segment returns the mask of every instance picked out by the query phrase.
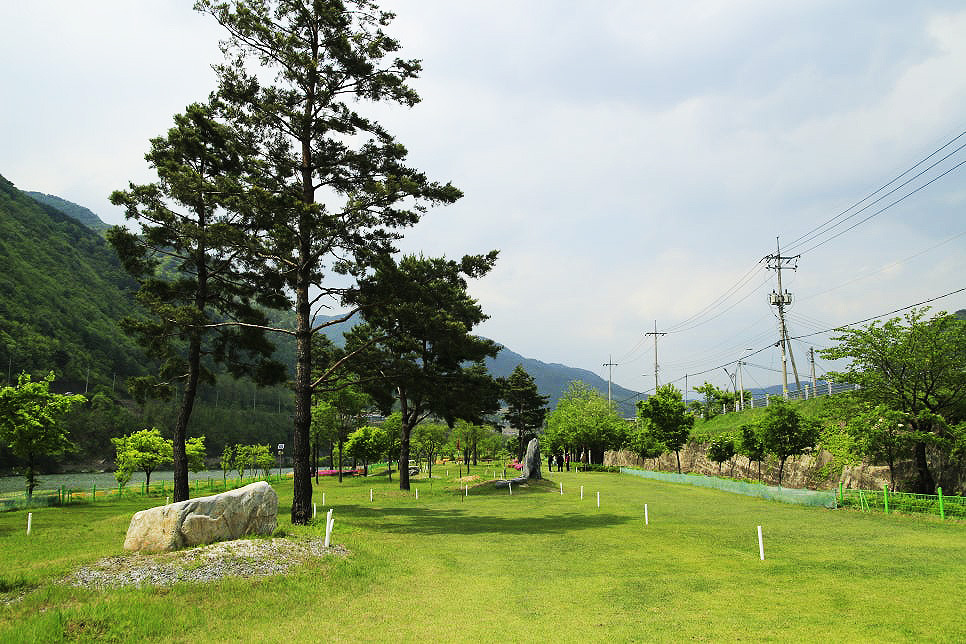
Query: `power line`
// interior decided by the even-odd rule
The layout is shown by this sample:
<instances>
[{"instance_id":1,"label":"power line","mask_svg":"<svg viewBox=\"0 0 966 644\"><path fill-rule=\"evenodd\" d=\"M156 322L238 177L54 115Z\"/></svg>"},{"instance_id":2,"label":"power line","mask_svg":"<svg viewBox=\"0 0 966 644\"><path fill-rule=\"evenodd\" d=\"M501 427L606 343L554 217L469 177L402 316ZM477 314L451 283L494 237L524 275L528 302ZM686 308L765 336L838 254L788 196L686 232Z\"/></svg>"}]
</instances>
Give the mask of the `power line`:
<instances>
[{"instance_id":1,"label":"power line","mask_svg":"<svg viewBox=\"0 0 966 644\"><path fill-rule=\"evenodd\" d=\"M786 246L786 250L790 250L813 239L823 232L823 229L897 181L964 136L966 136L966 129L900 174L841 212L792 241ZM914 177L878 199L863 207L863 210L883 199L936 165L962 149L966 144L964 144L945 157ZM858 212L845 219L856 216ZM831 226L829 230L835 227Z\"/></svg>"}]
</instances>

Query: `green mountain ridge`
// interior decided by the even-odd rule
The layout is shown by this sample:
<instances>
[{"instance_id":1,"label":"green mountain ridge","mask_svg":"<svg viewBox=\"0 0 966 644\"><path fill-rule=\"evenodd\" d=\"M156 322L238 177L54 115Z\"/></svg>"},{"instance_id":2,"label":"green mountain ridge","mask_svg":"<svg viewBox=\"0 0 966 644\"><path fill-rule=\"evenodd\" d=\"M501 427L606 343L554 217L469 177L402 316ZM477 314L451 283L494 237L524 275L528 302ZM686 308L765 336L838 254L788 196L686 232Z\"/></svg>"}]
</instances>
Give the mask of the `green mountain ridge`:
<instances>
[{"instance_id":1,"label":"green mountain ridge","mask_svg":"<svg viewBox=\"0 0 966 644\"><path fill-rule=\"evenodd\" d=\"M0 175L0 255L4 268L0 275L0 357L3 375L13 378L22 370L38 374L53 369L58 375L57 388L82 389L90 374L90 383L112 384L115 373L120 378L143 372L144 359L139 347L118 328L117 321L135 307L131 294L135 285L123 270L114 252L101 235L54 207L35 200Z\"/></svg>"},{"instance_id":2,"label":"green mountain ridge","mask_svg":"<svg viewBox=\"0 0 966 644\"><path fill-rule=\"evenodd\" d=\"M23 193L40 203L52 207L81 223L92 230L101 234L108 230L111 226L100 219L97 215L87 208L56 196L33 191L26 191Z\"/></svg>"}]
</instances>

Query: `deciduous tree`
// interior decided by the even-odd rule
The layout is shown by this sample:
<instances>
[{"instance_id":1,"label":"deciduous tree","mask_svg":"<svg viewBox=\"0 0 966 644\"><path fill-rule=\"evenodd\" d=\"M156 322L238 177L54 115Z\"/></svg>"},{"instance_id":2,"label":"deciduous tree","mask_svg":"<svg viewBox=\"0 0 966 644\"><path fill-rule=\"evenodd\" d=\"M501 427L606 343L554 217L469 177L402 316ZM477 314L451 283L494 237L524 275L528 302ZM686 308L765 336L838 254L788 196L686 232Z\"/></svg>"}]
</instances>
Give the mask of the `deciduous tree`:
<instances>
[{"instance_id":1,"label":"deciduous tree","mask_svg":"<svg viewBox=\"0 0 966 644\"><path fill-rule=\"evenodd\" d=\"M139 430L127 436L112 439L116 449L116 466L118 470L137 471L144 471L146 479L146 485L149 486L151 473L161 465L172 461L173 456L172 441L163 438L160 432L157 428Z\"/></svg>"},{"instance_id":2,"label":"deciduous tree","mask_svg":"<svg viewBox=\"0 0 966 644\"><path fill-rule=\"evenodd\" d=\"M651 426L655 438L669 450L675 452L679 474L681 470L679 451L689 439L694 423L694 416L687 411L681 391L669 384L658 388L655 394L642 401L638 401L638 418Z\"/></svg>"},{"instance_id":3,"label":"deciduous tree","mask_svg":"<svg viewBox=\"0 0 966 644\"><path fill-rule=\"evenodd\" d=\"M955 443L948 428L964 420L966 413L966 327L966 321L942 312L927 319L928 308L911 310L904 318L893 318L885 322L874 322L862 329L841 328L839 335L832 338L839 343L834 347L819 351L823 358L849 361L845 371L829 373L827 377L832 381L856 384L860 387L853 395L873 406L881 405L905 415L913 442L912 447L916 470L915 492L933 494L937 485L928 463L926 449L930 442L948 453Z\"/></svg>"},{"instance_id":4,"label":"deciduous tree","mask_svg":"<svg viewBox=\"0 0 966 644\"><path fill-rule=\"evenodd\" d=\"M29 374L20 373L16 386L7 386L0 389L0 440L13 455L23 462L23 472L26 482L27 494L30 498L37 484L37 468L39 458L47 456L58 456L72 448L65 429L60 421L76 405L86 401L83 395L62 395L50 392L50 385L55 379L52 371L42 380L33 382Z\"/></svg>"},{"instance_id":5,"label":"deciduous tree","mask_svg":"<svg viewBox=\"0 0 966 644\"><path fill-rule=\"evenodd\" d=\"M779 487L782 483L784 466L789 457L801 454L815 447L819 433L819 423L805 417L783 398L773 397L758 423L758 432L764 449L779 458Z\"/></svg>"}]
</instances>

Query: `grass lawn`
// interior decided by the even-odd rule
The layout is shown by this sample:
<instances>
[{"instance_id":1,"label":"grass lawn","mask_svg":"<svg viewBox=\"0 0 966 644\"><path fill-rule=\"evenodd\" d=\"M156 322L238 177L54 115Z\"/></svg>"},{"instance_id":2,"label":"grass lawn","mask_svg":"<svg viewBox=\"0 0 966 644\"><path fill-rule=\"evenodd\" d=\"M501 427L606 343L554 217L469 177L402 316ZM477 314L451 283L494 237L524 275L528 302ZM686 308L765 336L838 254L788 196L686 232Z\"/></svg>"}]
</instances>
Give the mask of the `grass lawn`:
<instances>
[{"instance_id":1,"label":"grass lawn","mask_svg":"<svg viewBox=\"0 0 966 644\"><path fill-rule=\"evenodd\" d=\"M551 641L966 641L966 523L929 517L885 515L792 506L695 487L662 483L614 473L552 473L548 481L512 491L471 487L469 498L458 493L455 480L417 481L419 500L380 477L321 482L315 498L327 495L315 526L290 526L291 482L279 484L281 529L294 538L324 534L324 510L334 507L334 541L349 548L349 557L329 557L303 565L284 576L141 589L89 590L61 586L56 581L73 568L120 552L130 514L159 501L140 499L34 510L32 536L25 536L26 511L0 513L0 641L116 640L121 641L327 641L440 641L493 642L535 638ZM766 561L759 560L756 528L762 524ZM649 509L650 526L643 525L644 503Z\"/></svg>"}]
</instances>

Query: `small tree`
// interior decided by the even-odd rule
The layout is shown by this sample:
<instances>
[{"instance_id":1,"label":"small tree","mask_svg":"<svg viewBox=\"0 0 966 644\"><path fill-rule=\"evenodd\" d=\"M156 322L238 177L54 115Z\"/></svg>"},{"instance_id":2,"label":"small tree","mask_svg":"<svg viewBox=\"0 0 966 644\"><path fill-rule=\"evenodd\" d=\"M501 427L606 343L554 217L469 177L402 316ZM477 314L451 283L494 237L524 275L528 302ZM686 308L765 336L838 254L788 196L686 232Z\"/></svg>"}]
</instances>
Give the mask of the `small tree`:
<instances>
[{"instance_id":1,"label":"small tree","mask_svg":"<svg viewBox=\"0 0 966 644\"><path fill-rule=\"evenodd\" d=\"M676 453L678 473L681 473L680 457L679 452L687 441L694 424L694 416L687 412L681 391L669 384L658 388L656 393L645 400L638 402L638 417L643 421L651 425L655 438L669 450Z\"/></svg>"},{"instance_id":2,"label":"small tree","mask_svg":"<svg viewBox=\"0 0 966 644\"><path fill-rule=\"evenodd\" d=\"M222 470L223 470L223 479L227 488L227 472L234 468L234 463L235 453L234 455L235 446L233 446L226 444L224 448L219 462Z\"/></svg>"},{"instance_id":3,"label":"small tree","mask_svg":"<svg viewBox=\"0 0 966 644\"><path fill-rule=\"evenodd\" d=\"M758 462L758 480L760 483L762 479L761 472L761 464L765 457L766 452L764 445L755 425L745 424L740 427L741 435L740 440L737 447L737 451L748 459L749 465L753 462Z\"/></svg>"},{"instance_id":4,"label":"small tree","mask_svg":"<svg viewBox=\"0 0 966 644\"><path fill-rule=\"evenodd\" d=\"M243 481L249 465L253 462L252 455L252 445L235 445L235 456L233 464L239 476L239 479Z\"/></svg>"},{"instance_id":5,"label":"small tree","mask_svg":"<svg viewBox=\"0 0 966 644\"><path fill-rule=\"evenodd\" d=\"M733 458L736 452L734 440L730 435L722 435L713 439L709 445L707 454L710 460L717 463L719 467L719 475L720 475L723 462L727 461Z\"/></svg>"},{"instance_id":6,"label":"small tree","mask_svg":"<svg viewBox=\"0 0 966 644\"><path fill-rule=\"evenodd\" d=\"M269 479L271 471L274 464L274 459L269 445L253 445L251 448L252 465L253 473L259 468L262 472L264 478Z\"/></svg>"},{"instance_id":7,"label":"small tree","mask_svg":"<svg viewBox=\"0 0 966 644\"><path fill-rule=\"evenodd\" d=\"M359 428L349 435L345 448L347 454L364 462L364 473L367 477L369 463L378 458L384 450L385 438L385 432L380 428L368 425Z\"/></svg>"},{"instance_id":8,"label":"small tree","mask_svg":"<svg viewBox=\"0 0 966 644\"><path fill-rule=\"evenodd\" d=\"M146 479L146 487L150 486L150 474L161 465L173 461L172 441L164 439L157 428L139 430L127 436L112 439L116 449L116 464L118 470L144 471Z\"/></svg>"},{"instance_id":9,"label":"small tree","mask_svg":"<svg viewBox=\"0 0 966 644\"><path fill-rule=\"evenodd\" d=\"M428 473L430 478L432 478L432 467L435 459L446 443L450 432L447 426L437 423L427 423L425 422L418 425L413 431L413 440L425 454L428 462Z\"/></svg>"},{"instance_id":10,"label":"small tree","mask_svg":"<svg viewBox=\"0 0 966 644\"><path fill-rule=\"evenodd\" d=\"M784 465L787 459L792 456L801 454L815 446L819 433L818 423L806 418L781 397L773 397L762 418L759 422L759 432L765 450L778 458L780 463L778 485L782 485Z\"/></svg>"},{"instance_id":11,"label":"small tree","mask_svg":"<svg viewBox=\"0 0 966 644\"><path fill-rule=\"evenodd\" d=\"M666 447L657 439L653 431L653 427L650 423L638 422L633 430L629 433L626 447L642 460L657 458L666 451Z\"/></svg>"},{"instance_id":12,"label":"small tree","mask_svg":"<svg viewBox=\"0 0 966 644\"><path fill-rule=\"evenodd\" d=\"M207 468L206 459L205 436L201 436L188 439L185 444L188 470L192 472L204 471Z\"/></svg>"},{"instance_id":13,"label":"small tree","mask_svg":"<svg viewBox=\"0 0 966 644\"><path fill-rule=\"evenodd\" d=\"M86 401L83 395L60 395L49 391L50 385L54 380L54 375L51 371L43 380L32 382L28 374L20 373L16 387L7 386L0 389L0 440L14 456L24 463L22 471L26 480L27 495L30 499L37 484L37 462L41 457L59 455L73 448L60 421L76 405Z\"/></svg>"}]
</instances>

